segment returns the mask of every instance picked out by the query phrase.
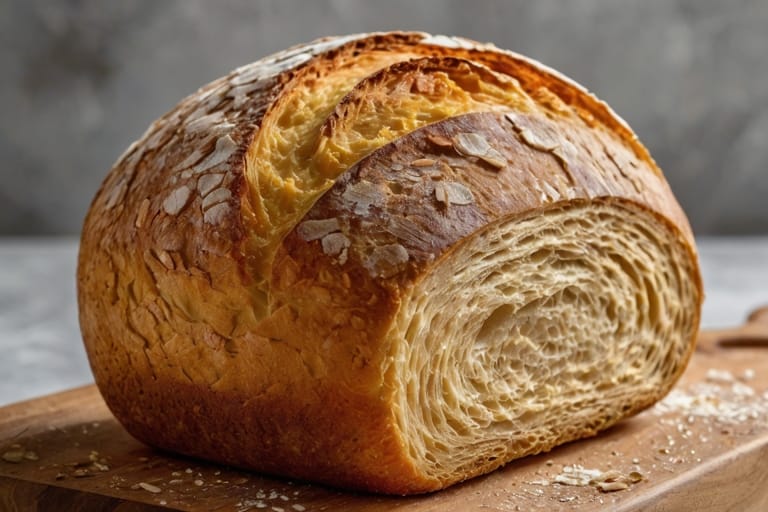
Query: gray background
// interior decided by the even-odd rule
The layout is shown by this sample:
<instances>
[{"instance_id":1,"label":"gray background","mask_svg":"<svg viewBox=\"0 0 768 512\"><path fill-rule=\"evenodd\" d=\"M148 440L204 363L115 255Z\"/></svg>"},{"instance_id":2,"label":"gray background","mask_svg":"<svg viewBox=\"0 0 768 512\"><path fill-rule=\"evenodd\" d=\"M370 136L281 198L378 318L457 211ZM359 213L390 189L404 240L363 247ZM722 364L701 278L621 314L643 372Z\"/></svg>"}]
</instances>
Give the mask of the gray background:
<instances>
[{"instance_id":1,"label":"gray background","mask_svg":"<svg viewBox=\"0 0 768 512\"><path fill-rule=\"evenodd\" d=\"M0 234L76 234L91 198L115 158L146 126L183 96L233 68L290 45L325 35L389 29L412 29L466 36L524 53L558 69L590 88L628 120L661 165L699 234L768 233L768 73L768 0L649 0L423 1L409 0L364 2L344 0L209 1L199 0L46 1L0 0Z\"/></svg>"}]
</instances>

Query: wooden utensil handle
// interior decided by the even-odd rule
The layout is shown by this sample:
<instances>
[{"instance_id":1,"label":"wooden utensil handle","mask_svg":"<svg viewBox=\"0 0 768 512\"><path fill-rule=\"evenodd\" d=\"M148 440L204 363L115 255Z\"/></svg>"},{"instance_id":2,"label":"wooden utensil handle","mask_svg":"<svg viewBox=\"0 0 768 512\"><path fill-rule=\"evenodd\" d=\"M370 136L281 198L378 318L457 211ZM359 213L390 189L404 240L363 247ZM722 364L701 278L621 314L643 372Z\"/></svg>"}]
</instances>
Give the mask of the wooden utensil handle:
<instances>
[{"instance_id":1,"label":"wooden utensil handle","mask_svg":"<svg viewBox=\"0 0 768 512\"><path fill-rule=\"evenodd\" d=\"M699 337L697 344L697 350L704 352L713 352L720 349L727 348L752 347L763 347L768 348L768 306L763 306L752 311L747 318L747 322L743 325L739 327L716 330L711 330L701 331Z\"/></svg>"}]
</instances>

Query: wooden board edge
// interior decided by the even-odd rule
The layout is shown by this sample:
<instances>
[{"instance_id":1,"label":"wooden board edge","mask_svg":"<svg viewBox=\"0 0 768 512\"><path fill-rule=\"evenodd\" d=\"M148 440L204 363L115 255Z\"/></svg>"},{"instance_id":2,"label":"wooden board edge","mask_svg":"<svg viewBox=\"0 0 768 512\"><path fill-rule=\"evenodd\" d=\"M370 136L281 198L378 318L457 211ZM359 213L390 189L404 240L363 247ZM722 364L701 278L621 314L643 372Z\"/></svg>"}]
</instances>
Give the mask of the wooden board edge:
<instances>
[{"instance_id":1,"label":"wooden board edge","mask_svg":"<svg viewBox=\"0 0 768 512\"><path fill-rule=\"evenodd\" d=\"M0 476L0 510L11 512L16 511L22 512L32 510L66 512L80 512L86 510L96 510L106 512L155 512L168 511L168 508L104 495L92 492L85 493L81 491L48 484L34 483L27 480L19 480L5 476Z\"/></svg>"}]
</instances>

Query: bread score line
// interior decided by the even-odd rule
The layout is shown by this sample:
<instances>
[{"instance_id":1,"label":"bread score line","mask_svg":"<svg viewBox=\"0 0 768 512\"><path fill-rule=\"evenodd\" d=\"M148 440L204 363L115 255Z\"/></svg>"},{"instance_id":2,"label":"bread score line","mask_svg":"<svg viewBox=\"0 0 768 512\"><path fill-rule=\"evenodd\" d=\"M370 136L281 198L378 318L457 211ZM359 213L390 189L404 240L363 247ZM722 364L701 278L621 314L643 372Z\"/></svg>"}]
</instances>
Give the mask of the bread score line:
<instances>
[{"instance_id":1,"label":"bread score line","mask_svg":"<svg viewBox=\"0 0 768 512\"><path fill-rule=\"evenodd\" d=\"M416 33L382 33L323 39L290 49L241 68L191 94L155 123L116 163L94 199L84 224L78 266L78 295L83 338L98 387L115 416L132 435L152 446L245 468L342 487L394 494L426 493L488 472L514 459L597 433L662 398L682 373L695 343L703 294L692 231L661 172L629 128L608 107L571 81L526 57L468 40Z\"/></svg>"}]
</instances>

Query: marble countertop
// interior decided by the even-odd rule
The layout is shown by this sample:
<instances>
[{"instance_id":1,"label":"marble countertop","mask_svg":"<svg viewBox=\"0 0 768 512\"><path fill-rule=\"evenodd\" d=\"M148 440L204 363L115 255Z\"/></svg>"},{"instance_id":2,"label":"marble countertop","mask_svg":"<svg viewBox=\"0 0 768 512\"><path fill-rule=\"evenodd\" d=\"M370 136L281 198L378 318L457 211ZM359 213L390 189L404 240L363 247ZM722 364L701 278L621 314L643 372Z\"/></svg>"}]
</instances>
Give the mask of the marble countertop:
<instances>
[{"instance_id":1,"label":"marble countertop","mask_svg":"<svg viewBox=\"0 0 768 512\"><path fill-rule=\"evenodd\" d=\"M4 355L0 359L0 406L14 402L92 382L92 378L79 333L75 289L76 240L67 238L0 239L0 347ZM753 238L700 238L698 242L707 297L704 306L702 325L707 328L740 324L752 308L768 303L768 237Z\"/></svg>"}]
</instances>

